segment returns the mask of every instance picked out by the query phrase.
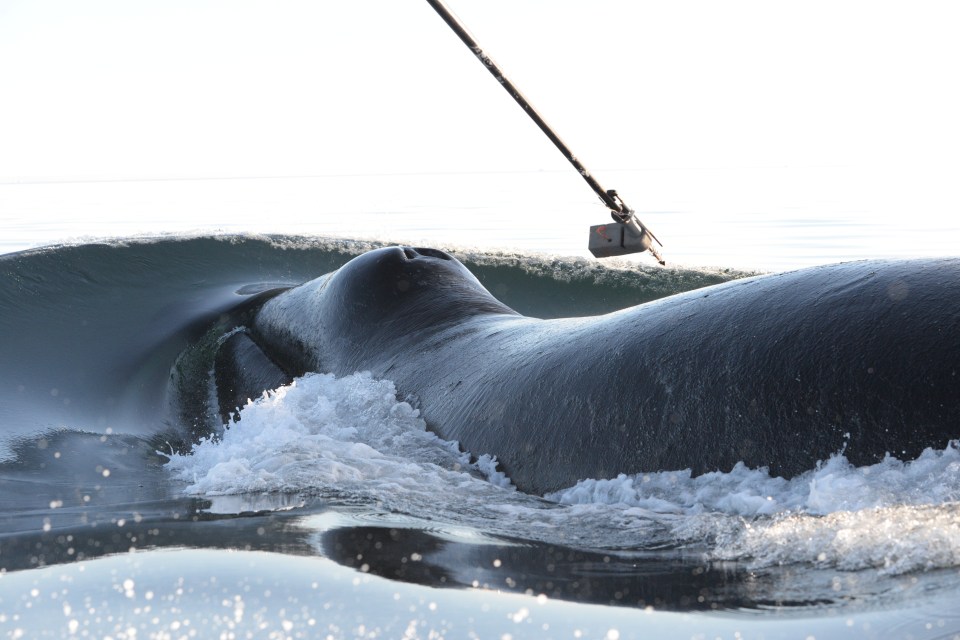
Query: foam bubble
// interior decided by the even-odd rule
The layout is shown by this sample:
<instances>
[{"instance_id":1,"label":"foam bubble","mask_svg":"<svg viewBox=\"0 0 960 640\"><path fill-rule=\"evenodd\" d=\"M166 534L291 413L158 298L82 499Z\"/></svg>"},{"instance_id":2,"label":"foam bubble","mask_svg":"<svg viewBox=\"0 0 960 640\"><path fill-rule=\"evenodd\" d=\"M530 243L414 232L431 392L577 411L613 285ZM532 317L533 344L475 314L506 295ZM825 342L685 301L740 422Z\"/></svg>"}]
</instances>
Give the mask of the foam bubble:
<instances>
[{"instance_id":1,"label":"foam bubble","mask_svg":"<svg viewBox=\"0 0 960 640\"><path fill-rule=\"evenodd\" d=\"M637 509L646 510L650 519L668 526L674 544L706 544L708 558L741 561L756 569L800 563L845 571L874 570L884 576L960 565L960 444L952 442L943 450L926 449L916 460L904 462L890 456L876 464L857 468L838 453L814 469L791 480L772 477L763 469L749 469L740 464L728 473L715 472L694 477L687 471L616 477L610 480L586 480L550 496L562 504L618 508L625 514Z\"/></svg>"},{"instance_id":2,"label":"foam bubble","mask_svg":"<svg viewBox=\"0 0 960 640\"><path fill-rule=\"evenodd\" d=\"M247 405L221 438L200 441L189 455L173 455L168 466L175 476L188 482L187 494L212 496L311 493L366 500L392 512L409 514L423 520L551 543L610 549L700 548L708 559L741 561L759 569L797 563L843 570L870 570L889 575L960 565L960 444L954 442L942 450L927 450L915 461L905 462L889 457L874 465L857 468L839 454L790 481L738 463L731 471L693 476L689 470L618 476L612 479L586 479L542 499L518 492L485 451L474 461L453 442L444 441L428 430L417 409L397 400L394 384L362 373L339 378L326 374L310 374ZM248 510L252 499L238 499L235 509Z\"/></svg>"},{"instance_id":3,"label":"foam bubble","mask_svg":"<svg viewBox=\"0 0 960 640\"><path fill-rule=\"evenodd\" d=\"M573 487L546 496L563 504L615 504L646 509L658 513L693 514L715 511L737 515L758 515L769 514L796 507L800 498L789 482L781 478L772 478L765 469L751 469L739 462L729 473L713 472L694 477L689 470L633 475L622 474L613 479L589 479L580 481Z\"/></svg>"},{"instance_id":4,"label":"foam bubble","mask_svg":"<svg viewBox=\"0 0 960 640\"><path fill-rule=\"evenodd\" d=\"M960 505L955 503L936 506L915 506L905 505L836 512L823 516L807 514L791 514L765 521L746 523L721 537L711 555L719 559L750 559L750 565L755 568L804 563L847 571L874 569L885 575L896 575L919 570L927 570L960 565Z\"/></svg>"},{"instance_id":5,"label":"foam bubble","mask_svg":"<svg viewBox=\"0 0 960 640\"><path fill-rule=\"evenodd\" d=\"M960 500L960 442L953 441L943 450L926 449L915 461L903 462L891 456L874 465L855 467L841 454L836 454L810 471L789 480L770 476L765 468L751 469L739 462L729 473L713 472L694 477L689 470L633 475L620 474L617 478L604 480L590 479L580 481L575 486L549 495L550 499L565 504L616 504L643 508L662 513L695 514L713 512L745 516L771 515L791 511L818 514L902 505L938 504Z\"/></svg>"},{"instance_id":6,"label":"foam bubble","mask_svg":"<svg viewBox=\"0 0 960 640\"><path fill-rule=\"evenodd\" d=\"M194 495L225 495L259 492L287 492L332 489L383 493L407 488L416 492L431 484L462 480L458 476L483 473L454 442L445 441L428 431L418 411L405 402L398 402L393 382L373 379L369 373L360 373L338 379L329 374L309 374L248 404L240 411L240 420L227 428L221 438L200 440L189 455L173 455L168 466L175 476L190 483L185 492ZM486 458L482 467L492 472L496 462ZM502 473L496 481L503 485Z\"/></svg>"}]
</instances>

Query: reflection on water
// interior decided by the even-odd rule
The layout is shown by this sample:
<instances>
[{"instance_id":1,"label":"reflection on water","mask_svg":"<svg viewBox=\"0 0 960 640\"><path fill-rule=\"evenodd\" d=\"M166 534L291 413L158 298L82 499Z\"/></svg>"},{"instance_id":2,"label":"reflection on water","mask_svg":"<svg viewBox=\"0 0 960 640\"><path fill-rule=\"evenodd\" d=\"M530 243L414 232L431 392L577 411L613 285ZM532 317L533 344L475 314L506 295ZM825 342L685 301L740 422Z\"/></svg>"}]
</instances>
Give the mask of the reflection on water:
<instances>
[{"instance_id":1,"label":"reflection on water","mask_svg":"<svg viewBox=\"0 0 960 640\"><path fill-rule=\"evenodd\" d=\"M264 496L233 497L243 511L228 516L212 512L215 501L183 498L116 506L115 511L69 508L77 523L56 528L10 530L11 525L28 523L34 514L24 513L5 522L5 533L0 534L0 555L6 575L122 554L141 554L152 549L230 549L327 558L360 574L376 575L394 582L440 588L508 592L577 603L665 611L777 611L811 612L828 606L846 614L875 610L884 603L915 604L932 595L960 588L960 572L949 570L897 576L879 576L877 571L852 573L799 565L752 569L747 561L710 561L702 549L696 547L655 550L591 550L488 534L440 521L427 522L366 507L339 505L326 499L301 495L272 498L279 511L253 509L267 507L271 499ZM182 557L167 556L170 566L188 569Z\"/></svg>"},{"instance_id":2,"label":"reflection on water","mask_svg":"<svg viewBox=\"0 0 960 640\"><path fill-rule=\"evenodd\" d=\"M943 602L930 601L910 611L838 614L827 607L817 608L813 616L799 617L768 612L764 617L735 612L690 614L581 604L574 606L543 594L528 595L489 589L438 589L382 579L375 575L338 566L329 560L249 551L183 550L123 554L94 561L2 577L0 629L12 637L97 637L434 638L763 638L767 639L877 637L944 638L960 629L960 621Z\"/></svg>"}]
</instances>

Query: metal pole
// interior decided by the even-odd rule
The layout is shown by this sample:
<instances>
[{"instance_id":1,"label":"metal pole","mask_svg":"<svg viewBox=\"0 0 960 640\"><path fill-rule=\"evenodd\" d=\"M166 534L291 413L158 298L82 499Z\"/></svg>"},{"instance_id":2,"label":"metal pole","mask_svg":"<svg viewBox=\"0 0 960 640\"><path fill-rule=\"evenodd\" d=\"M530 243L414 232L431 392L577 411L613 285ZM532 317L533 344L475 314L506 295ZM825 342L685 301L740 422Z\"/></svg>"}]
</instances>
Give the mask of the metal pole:
<instances>
[{"instance_id":1,"label":"metal pole","mask_svg":"<svg viewBox=\"0 0 960 640\"><path fill-rule=\"evenodd\" d=\"M610 210L614 220L637 227L659 243L657 238L633 216L633 211L624 203L615 190L605 190L573 153L516 86L512 83L489 55L484 52L461 22L445 5L441 0L426 0L487 69L567 159ZM649 251L662 263L662 257L650 246Z\"/></svg>"}]
</instances>

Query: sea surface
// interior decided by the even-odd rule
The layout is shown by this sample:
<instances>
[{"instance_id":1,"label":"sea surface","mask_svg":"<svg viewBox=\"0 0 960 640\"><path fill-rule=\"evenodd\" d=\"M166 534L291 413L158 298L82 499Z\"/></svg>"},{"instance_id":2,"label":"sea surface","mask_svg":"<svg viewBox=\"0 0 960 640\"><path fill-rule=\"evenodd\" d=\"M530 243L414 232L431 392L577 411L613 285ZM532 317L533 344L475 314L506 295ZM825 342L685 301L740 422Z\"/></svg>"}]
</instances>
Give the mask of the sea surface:
<instances>
[{"instance_id":1,"label":"sea surface","mask_svg":"<svg viewBox=\"0 0 960 640\"><path fill-rule=\"evenodd\" d=\"M543 187L567 189L554 174L292 178L0 184L0 635L11 638L960 638L960 449L955 443L907 462L891 457L873 466L854 467L839 452L790 481L744 466L694 477L685 470L588 479L544 497L519 493L486 452L467 452L433 434L413 407L397 398L393 384L361 372L340 378L317 372L251 401L226 429L211 415L183 415L184 397L211 398L205 347L234 328L260 292L321 276L371 247L412 241L452 251L495 296L522 313L543 318L598 314L757 273L860 258L956 254L960 229L952 219L857 210L854 195L784 206L773 194L812 179L858 184L840 169L812 169L803 176L766 169L734 172L646 172L651 206L640 216L664 241L665 268L646 257L599 262L585 255L586 227L604 221L604 211L576 195L547 210L539 205ZM696 176L700 187L683 210L656 209L655 202ZM723 196L749 184L765 184L748 199Z\"/></svg>"}]
</instances>

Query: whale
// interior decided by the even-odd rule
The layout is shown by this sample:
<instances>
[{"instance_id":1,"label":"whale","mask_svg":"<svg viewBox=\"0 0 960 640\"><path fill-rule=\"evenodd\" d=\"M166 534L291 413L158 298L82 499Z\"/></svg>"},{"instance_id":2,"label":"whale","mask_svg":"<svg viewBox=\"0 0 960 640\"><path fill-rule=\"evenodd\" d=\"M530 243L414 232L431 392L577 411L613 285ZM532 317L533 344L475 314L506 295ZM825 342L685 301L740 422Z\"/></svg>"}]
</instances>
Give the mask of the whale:
<instances>
[{"instance_id":1,"label":"whale","mask_svg":"<svg viewBox=\"0 0 960 640\"><path fill-rule=\"evenodd\" d=\"M432 431L475 455L491 454L520 491L541 495L575 485L579 480L674 470L729 471L739 463L790 479L841 452L854 465L874 464L888 456L911 461L926 449L956 446L960 433L960 258L856 261L741 279L664 298L604 315L550 319L523 316L499 301L455 257L436 249L394 246L359 255L335 271L274 295L219 347L216 372L222 414L229 415L241 401L311 371L343 376L362 371L394 382L399 399L414 404Z\"/></svg>"}]
</instances>

